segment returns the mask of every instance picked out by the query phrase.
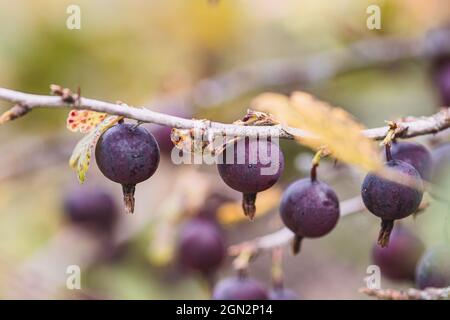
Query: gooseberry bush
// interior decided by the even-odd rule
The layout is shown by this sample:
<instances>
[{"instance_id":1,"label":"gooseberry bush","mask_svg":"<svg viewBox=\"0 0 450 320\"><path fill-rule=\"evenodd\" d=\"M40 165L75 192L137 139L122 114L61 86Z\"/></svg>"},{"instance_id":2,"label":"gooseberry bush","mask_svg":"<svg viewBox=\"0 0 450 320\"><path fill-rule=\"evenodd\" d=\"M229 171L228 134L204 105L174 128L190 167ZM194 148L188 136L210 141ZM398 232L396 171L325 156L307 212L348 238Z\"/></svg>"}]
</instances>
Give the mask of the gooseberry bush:
<instances>
[{"instance_id":1,"label":"gooseberry bush","mask_svg":"<svg viewBox=\"0 0 450 320\"><path fill-rule=\"evenodd\" d=\"M231 192L242 194L241 211L251 221L259 216L257 194L281 183L282 178L291 182L282 193L278 205L280 222L285 226L281 231L227 248L226 233L217 214L224 205L235 200L227 194L209 194L197 212L181 217L176 237L175 259L182 270L206 278L211 285L211 298L222 300L283 300L298 299L300 295L284 285L281 275L281 258L278 254L272 263L272 281L270 287L251 276L248 268L255 257L266 250L273 251L291 241L294 255L300 253L301 241L325 237L335 229L343 216L366 209L368 219L378 218L381 222L379 234L372 247L372 260L380 269L383 276L395 281L414 281L418 289L450 287L450 246L446 244L427 249L419 236L401 222L425 209L427 201L448 201L440 181L450 165L450 146L445 135L423 144L403 140L439 132L450 127L450 112L445 108L429 118L410 118L391 121L388 126L367 130L343 109L331 106L303 92L295 92L289 96L271 93L262 94L253 99L251 108L243 118L231 124L189 119L142 110L122 104L112 104L86 99L68 89L53 85L51 89L53 96L34 96L0 88L0 99L16 102L15 106L0 117L2 123L24 115L34 108L49 105L55 107L71 107L67 122L68 129L86 134L76 147L69 162L76 171L80 182L84 182L93 151L97 166L106 179L121 185L125 212L133 214L135 205L134 197L136 185L152 178L157 171L161 161L171 161L169 157L175 154L208 154L214 157L218 175ZM105 190L80 187L65 196L63 205L67 222L95 233L110 234L118 222L120 211L111 195ZM365 175L357 199L361 205L351 211L343 206L339 194L331 185L320 179L326 176L326 172L320 172L320 160L326 157L359 168ZM283 177L286 163L279 139L292 140L315 151L308 177L293 176ZM438 56L433 69L433 78L445 107L449 104L450 56ZM233 265L236 274L217 280L217 273L227 262L227 255L235 256ZM146 122L163 125L159 127L146 127ZM170 149L169 133L175 146ZM381 148L373 140L382 140ZM196 189L196 181L192 181L192 188ZM130 215L119 218L134 219ZM376 296L384 293L370 292Z\"/></svg>"}]
</instances>

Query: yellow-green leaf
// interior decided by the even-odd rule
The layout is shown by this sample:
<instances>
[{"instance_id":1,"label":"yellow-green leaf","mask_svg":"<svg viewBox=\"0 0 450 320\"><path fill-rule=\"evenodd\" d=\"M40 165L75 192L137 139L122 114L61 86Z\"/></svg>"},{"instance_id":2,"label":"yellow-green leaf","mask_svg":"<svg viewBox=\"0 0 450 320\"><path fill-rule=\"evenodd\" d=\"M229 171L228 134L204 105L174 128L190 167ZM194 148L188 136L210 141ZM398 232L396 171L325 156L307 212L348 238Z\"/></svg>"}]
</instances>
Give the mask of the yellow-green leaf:
<instances>
[{"instance_id":1,"label":"yellow-green leaf","mask_svg":"<svg viewBox=\"0 0 450 320\"><path fill-rule=\"evenodd\" d=\"M75 147L69 160L69 164L76 172L80 183L84 183L89 166L90 165L91 153L102 133L122 119L124 118L120 116L107 116L104 120L97 125L94 130L91 131L80 140Z\"/></svg>"},{"instance_id":2,"label":"yellow-green leaf","mask_svg":"<svg viewBox=\"0 0 450 320\"><path fill-rule=\"evenodd\" d=\"M346 163L357 165L367 171L379 171L382 167L382 160L377 145L371 140L365 137L362 133L364 126L355 120L352 115L341 108L333 107L322 101L317 100L312 95L302 92L295 92L289 97L280 94L268 93L264 93L254 99L252 103L252 108L273 114L286 130L295 136L295 132L290 132L289 127L297 128L307 132L312 135L305 137L295 137L298 142L311 148L317 150L324 147L332 153L332 156Z\"/></svg>"}]
</instances>

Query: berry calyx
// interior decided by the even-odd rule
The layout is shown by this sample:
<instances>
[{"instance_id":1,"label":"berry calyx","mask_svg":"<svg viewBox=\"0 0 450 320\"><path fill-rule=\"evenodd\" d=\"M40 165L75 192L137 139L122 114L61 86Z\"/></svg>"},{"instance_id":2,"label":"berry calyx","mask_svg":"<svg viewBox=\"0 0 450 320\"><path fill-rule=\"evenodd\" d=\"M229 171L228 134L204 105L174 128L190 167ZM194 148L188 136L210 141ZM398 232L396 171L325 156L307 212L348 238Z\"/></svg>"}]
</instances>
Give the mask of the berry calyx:
<instances>
[{"instance_id":1,"label":"berry calyx","mask_svg":"<svg viewBox=\"0 0 450 320\"><path fill-rule=\"evenodd\" d=\"M389 247L381 247L378 245L374 245L372 249L372 260L374 264L379 266L382 274L383 275L393 280L414 280L416 266L424 250L424 244L412 231L400 224L396 224L390 236Z\"/></svg>"},{"instance_id":2,"label":"berry calyx","mask_svg":"<svg viewBox=\"0 0 450 320\"><path fill-rule=\"evenodd\" d=\"M429 180L431 175L432 161L431 153L422 145L417 143L407 142L396 142L391 145L390 151L391 155L394 160L400 160L405 162L413 166L419 173L424 180Z\"/></svg>"},{"instance_id":3,"label":"berry calyx","mask_svg":"<svg viewBox=\"0 0 450 320\"><path fill-rule=\"evenodd\" d=\"M103 231L108 232L115 226L118 215L118 211L114 199L107 191L97 187L79 187L72 190L64 196L63 206L65 215L71 223L85 227L97 231Z\"/></svg>"},{"instance_id":4,"label":"berry calyx","mask_svg":"<svg viewBox=\"0 0 450 320\"><path fill-rule=\"evenodd\" d=\"M214 288L212 298L215 300L268 300L268 293L266 289L263 284L258 281L253 279L246 276L241 275L238 276L226 278L220 281Z\"/></svg>"},{"instance_id":5,"label":"berry calyx","mask_svg":"<svg viewBox=\"0 0 450 320\"><path fill-rule=\"evenodd\" d=\"M97 144L95 152L96 160L98 166L101 172L109 179L122 185L123 192L124 196L125 208L128 213L133 213L134 209L134 194L136 184L146 180L154 174L158 166L160 158L160 154L158 145L154 137L145 129L136 125L121 123L112 127L102 134Z\"/></svg>"},{"instance_id":6,"label":"berry calyx","mask_svg":"<svg viewBox=\"0 0 450 320\"><path fill-rule=\"evenodd\" d=\"M391 160L386 163L387 167L398 172L408 178L408 180L414 183L414 187L383 178L373 173L367 174L362 184L361 191L363 201L367 209L373 214L382 219L380 233L378 239L378 244L384 247L388 245L389 241L389 237L394 224L394 220L402 219L417 211L422 200L423 192L422 180L417 170L412 166L404 161L396 160Z\"/></svg>"},{"instance_id":7,"label":"berry calyx","mask_svg":"<svg viewBox=\"0 0 450 320\"><path fill-rule=\"evenodd\" d=\"M420 260L416 270L416 286L421 289L424 289L429 287L442 288L450 286L450 247L446 246L440 246L427 251Z\"/></svg>"},{"instance_id":8,"label":"berry calyx","mask_svg":"<svg viewBox=\"0 0 450 320\"><path fill-rule=\"evenodd\" d=\"M189 270L202 272L204 274L209 274L219 268L221 264L224 260L226 255L226 248L224 236L218 225L210 220L203 218L194 218L182 227L178 243L178 258L182 267Z\"/></svg>"},{"instance_id":9,"label":"berry calyx","mask_svg":"<svg viewBox=\"0 0 450 320\"><path fill-rule=\"evenodd\" d=\"M282 174L284 167L284 156L278 145L268 140L246 138L237 142L228 144L222 153L219 158L218 170L221 177L226 184L233 189L243 193L243 199L242 206L245 215L253 220L256 210L255 203L257 193L266 190L275 184Z\"/></svg>"},{"instance_id":10,"label":"berry calyx","mask_svg":"<svg viewBox=\"0 0 450 320\"><path fill-rule=\"evenodd\" d=\"M300 243L303 238L314 238L324 236L334 229L339 219L340 212L339 209L339 201L336 194L329 185L316 179L315 173L309 178L301 179L291 184L284 192L281 200L280 209L281 218L283 222L296 236L294 240L293 249L294 253L298 253L300 249Z\"/></svg>"}]
</instances>

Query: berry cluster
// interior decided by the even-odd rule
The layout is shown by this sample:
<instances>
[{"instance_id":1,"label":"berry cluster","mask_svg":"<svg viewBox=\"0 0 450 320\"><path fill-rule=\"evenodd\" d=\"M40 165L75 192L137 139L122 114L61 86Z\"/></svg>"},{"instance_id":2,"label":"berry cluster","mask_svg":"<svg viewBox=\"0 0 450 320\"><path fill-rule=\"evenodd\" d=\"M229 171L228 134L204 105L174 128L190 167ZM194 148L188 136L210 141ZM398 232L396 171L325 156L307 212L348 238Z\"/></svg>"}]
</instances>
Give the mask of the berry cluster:
<instances>
[{"instance_id":1,"label":"berry cluster","mask_svg":"<svg viewBox=\"0 0 450 320\"><path fill-rule=\"evenodd\" d=\"M394 229L394 221L406 218L418 211L423 195L423 181L437 181L450 159L450 145L443 145L435 149L432 154L421 144L395 141L386 146L386 169L395 175L395 179L374 173L367 174L361 186L361 197L368 210L382 221L377 245L372 249L373 260L381 269L384 275L395 280L416 280L418 287L450 285L448 248L432 250L421 257L424 250L422 242L404 226L398 224ZM100 138L96 148L96 159L101 172L111 180L122 185L127 210L133 213L135 185L151 177L158 167L160 156L158 144L152 134L138 125L120 123L105 132ZM217 166L220 177L231 188L243 194L242 208L246 216L253 218L256 211L256 194L273 186L281 177L284 167L284 156L278 145L270 140L262 140L246 138L225 145ZM299 252L302 239L323 237L334 229L340 217L339 199L331 187L317 178L318 161L313 163L310 177L297 180L287 187L280 202L280 215L283 222L295 235L293 248L295 253ZM216 210L227 198L219 194L210 196L196 216L185 223L180 230L177 253L178 261L184 270L197 272L211 279L211 275L219 269L226 257L226 243L223 232L215 219ZM84 194L74 193L66 199L66 211L72 222L80 224L111 226L115 220L116 212L110 199L101 192L86 190ZM213 299L297 299L296 294L280 285L268 290L259 282L240 272L237 276L224 279L214 287ZM271 167L275 161L276 169L269 174L263 174L263 169ZM263 161L262 152L271 162ZM244 152L239 154L239 143ZM82 197L85 202L80 202L78 197Z\"/></svg>"}]
</instances>

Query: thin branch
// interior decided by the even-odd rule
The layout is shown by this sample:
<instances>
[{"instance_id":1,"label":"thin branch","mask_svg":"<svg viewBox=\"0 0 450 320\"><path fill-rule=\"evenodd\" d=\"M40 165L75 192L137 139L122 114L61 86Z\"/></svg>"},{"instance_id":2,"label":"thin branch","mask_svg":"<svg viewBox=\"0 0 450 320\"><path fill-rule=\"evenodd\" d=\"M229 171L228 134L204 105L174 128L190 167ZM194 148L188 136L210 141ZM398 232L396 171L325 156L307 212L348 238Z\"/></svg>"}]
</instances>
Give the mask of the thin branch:
<instances>
[{"instance_id":1,"label":"thin branch","mask_svg":"<svg viewBox=\"0 0 450 320\"><path fill-rule=\"evenodd\" d=\"M262 252L268 251L287 244L294 238L294 233L286 227L283 228L270 234L269 234L250 240L248 240L238 244L230 246L228 250L229 255L233 256L237 256L244 250L251 250L253 257ZM357 196L340 202L340 218L358 213L366 209L365 208L361 196ZM429 206L429 202L423 201L414 215L419 214Z\"/></svg>"},{"instance_id":2,"label":"thin branch","mask_svg":"<svg viewBox=\"0 0 450 320\"><path fill-rule=\"evenodd\" d=\"M65 103L62 97L30 94L3 88L0 88L0 100L8 101L20 105L26 105L29 110L36 108L64 108L83 109L107 113L113 115L118 115L144 122L148 122L172 127L182 129L193 129L191 128L203 129L210 134L214 135L218 134L232 136L250 136L255 137L259 135L266 136L276 136L287 139L294 139L293 135L285 131L280 125L270 126L243 126L203 120L186 119L157 112L142 107L138 108L131 107L123 104L117 104L86 98L80 97L76 103ZM439 112L431 116L418 118L412 117L401 119L395 122L402 128L402 133L397 136L399 138L408 138L423 135L436 133L450 127L450 110L444 109ZM389 129L389 126L382 127L364 130L363 133L366 137L378 140L383 139ZM309 133L297 128L288 128L297 137L311 136Z\"/></svg>"},{"instance_id":3,"label":"thin branch","mask_svg":"<svg viewBox=\"0 0 450 320\"><path fill-rule=\"evenodd\" d=\"M375 297L379 299L388 300L435 300L450 299L450 287L445 288L428 288L421 290L410 288L406 290L386 289L379 289L361 288L358 292L371 296Z\"/></svg>"}]
</instances>

